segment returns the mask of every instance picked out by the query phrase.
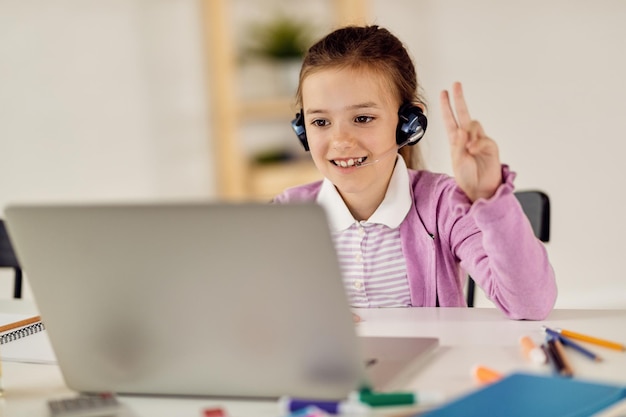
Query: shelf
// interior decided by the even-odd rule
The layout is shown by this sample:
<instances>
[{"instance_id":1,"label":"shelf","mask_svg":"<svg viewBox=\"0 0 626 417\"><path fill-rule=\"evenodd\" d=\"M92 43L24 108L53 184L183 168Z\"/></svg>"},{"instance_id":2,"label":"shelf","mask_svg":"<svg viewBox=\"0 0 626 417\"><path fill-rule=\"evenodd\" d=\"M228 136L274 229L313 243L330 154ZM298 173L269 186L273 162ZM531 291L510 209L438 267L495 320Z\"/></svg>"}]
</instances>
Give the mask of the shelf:
<instances>
[{"instance_id":1,"label":"shelf","mask_svg":"<svg viewBox=\"0 0 626 417\"><path fill-rule=\"evenodd\" d=\"M269 200L288 187L313 181L322 178L310 160L263 165L251 165L247 162L246 153L241 136L242 132L241 128L245 123L272 122L290 123L297 111L294 97L289 97L288 93L292 88L278 88L270 94L268 98L256 91L252 94L241 81L245 78L238 67L231 10L233 3L228 0L203 0L201 4L205 30L206 41L209 99L212 104L212 145L215 150L215 169L219 199L239 201L250 199ZM335 0L329 3L334 21L330 22L335 26L366 23L368 19L369 0ZM254 77L253 81L258 86L266 87L264 83L269 81ZM246 100L238 96L239 90L237 86L250 95ZM250 0L250 7L259 3ZM281 73L279 80L288 76Z\"/></svg>"},{"instance_id":2,"label":"shelf","mask_svg":"<svg viewBox=\"0 0 626 417\"><path fill-rule=\"evenodd\" d=\"M265 121L269 119L287 119L291 120L296 114L294 98L282 97L275 98L248 100L240 102L238 108L239 120L248 122L253 121Z\"/></svg>"}]
</instances>

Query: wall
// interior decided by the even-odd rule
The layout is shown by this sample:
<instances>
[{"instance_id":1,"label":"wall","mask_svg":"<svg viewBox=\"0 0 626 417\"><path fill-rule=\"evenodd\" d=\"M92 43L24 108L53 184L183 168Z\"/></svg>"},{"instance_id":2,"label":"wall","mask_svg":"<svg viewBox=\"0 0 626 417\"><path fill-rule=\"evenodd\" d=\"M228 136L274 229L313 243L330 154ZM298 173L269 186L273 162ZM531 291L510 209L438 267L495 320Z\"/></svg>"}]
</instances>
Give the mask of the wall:
<instances>
[{"instance_id":1,"label":"wall","mask_svg":"<svg viewBox=\"0 0 626 417\"><path fill-rule=\"evenodd\" d=\"M205 100L207 88L204 80L205 64L203 54L201 22L197 1L62 0L53 2L32 0L19 1L0 0L0 208L13 201L36 200L145 199L202 197L214 194L213 174L210 166L211 150L207 139L209 113Z\"/></svg>"}]
</instances>

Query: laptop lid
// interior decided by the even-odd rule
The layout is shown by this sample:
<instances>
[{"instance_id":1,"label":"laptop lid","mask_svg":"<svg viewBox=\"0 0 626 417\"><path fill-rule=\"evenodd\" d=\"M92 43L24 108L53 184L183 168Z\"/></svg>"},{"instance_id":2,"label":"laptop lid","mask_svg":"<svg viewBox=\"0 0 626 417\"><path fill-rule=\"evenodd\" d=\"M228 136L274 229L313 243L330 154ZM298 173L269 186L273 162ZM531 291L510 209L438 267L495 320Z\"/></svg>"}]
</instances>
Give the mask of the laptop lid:
<instances>
[{"instance_id":1,"label":"laptop lid","mask_svg":"<svg viewBox=\"0 0 626 417\"><path fill-rule=\"evenodd\" d=\"M199 203L55 205L13 205L5 210L9 232L28 279L68 387L83 392L111 391L121 393L252 397L305 396L319 398L341 398L368 379L363 364L365 355L379 367L384 361L373 349L365 353L365 341L357 338L343 288L338 264L323 210L313 203L288 205Z\"/></svg>"}]
</instances>

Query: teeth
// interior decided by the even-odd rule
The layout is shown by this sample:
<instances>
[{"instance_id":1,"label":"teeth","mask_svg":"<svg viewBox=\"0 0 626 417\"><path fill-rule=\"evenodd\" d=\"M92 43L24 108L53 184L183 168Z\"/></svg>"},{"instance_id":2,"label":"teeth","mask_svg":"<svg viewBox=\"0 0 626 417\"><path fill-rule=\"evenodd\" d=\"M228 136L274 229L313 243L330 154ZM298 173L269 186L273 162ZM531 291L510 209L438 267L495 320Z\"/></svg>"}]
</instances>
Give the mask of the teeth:
<instances>
[{"instance_id":1,"label":"teeth","mask_svg":"<svg viewBox=\"0 0 626 417\"><path fill-rule=\"evenodd\" d=\"M335 165L346 168L348 167L357 166L361 165L365 159L365 157L361 157L355 159L351 158L347 160L339 160L341 161L333 160L333 161Z\"/></svg>"}]
</instances>

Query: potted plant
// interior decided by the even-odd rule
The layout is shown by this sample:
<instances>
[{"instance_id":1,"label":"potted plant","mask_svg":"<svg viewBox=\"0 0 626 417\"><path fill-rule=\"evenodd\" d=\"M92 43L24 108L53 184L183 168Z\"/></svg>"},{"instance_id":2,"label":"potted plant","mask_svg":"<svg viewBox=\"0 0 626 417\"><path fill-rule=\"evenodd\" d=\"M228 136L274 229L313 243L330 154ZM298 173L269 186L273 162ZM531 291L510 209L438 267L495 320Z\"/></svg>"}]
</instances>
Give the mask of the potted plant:
<instances>
[{"instance_id":1,"label":"potted plant","mask_svg":"<svg viewBox=\"0 0 626 417\"><path fill-rule=\"evenodd\" d=\"M254 23L248 29L249 42L246 51L250 56L265 60L278 67L276 72L280 79L281 93L292 94L297 86L302 58L312 42L313 27L306 22L295 20L279 13L271 21Z\"/></svg>"}]
</instances>

